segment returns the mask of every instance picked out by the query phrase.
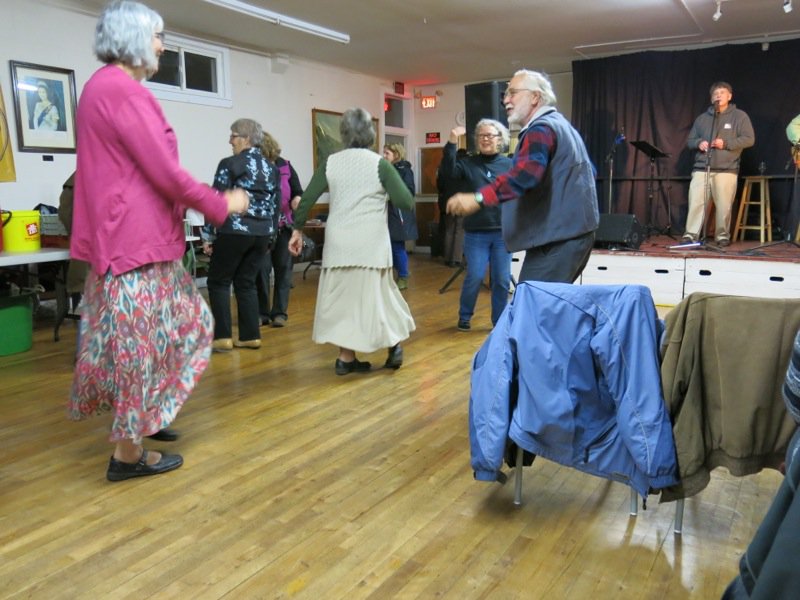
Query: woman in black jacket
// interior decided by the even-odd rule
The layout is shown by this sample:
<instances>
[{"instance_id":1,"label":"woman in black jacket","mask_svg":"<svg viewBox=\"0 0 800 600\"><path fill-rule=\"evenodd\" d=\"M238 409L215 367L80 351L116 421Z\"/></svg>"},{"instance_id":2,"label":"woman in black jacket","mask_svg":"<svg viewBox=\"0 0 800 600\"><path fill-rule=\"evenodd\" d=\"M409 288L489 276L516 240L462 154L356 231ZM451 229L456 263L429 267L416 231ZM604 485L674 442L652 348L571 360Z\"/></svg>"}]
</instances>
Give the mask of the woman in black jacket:
<instances>
[{"instance_id":1,"label":"woman in black jacket","mask_svg":"<svg viewBox=\"0 0 800 600\"><path fill-rule=\"evenodd\" d=\"M405 210L397 208L390 202L388 217L388 221L392 250L393 264L398 276L397 283L398 289L403 290L407 289L409 273L408 268L408 257L405 246L406 240L416 240L418 236L417 224L414 210ZM383 153L384 158L395 166L412 195L415 194L414 176L409 162L405 160L405 149L401 144L392 143L384 146Z\"/></svg>"},{"instance_id":2,"label":"woman in black jacket","mask_svg":"<svg viewBox=\"0 0 800 600\"><path fill-rule=\"evenodd\" d=\"M466 262L466 274L462 286L457 327L459 331L468 331L480 288L488 265L490 269L491 285L491 319L494 326L508 302L511 274L510 270L511 256L506 249L501 230L501 210L499 206L491 207L483 206L478 212L464 218L464 242L463 251ZM456 160L456 145L460 136L466 133L463 127L454 127L444 148L440 172L443 177L468 184L470 191L476 191L510 169L513 161L503 154L509 146L509 130L500 122L489 119L481 119L475 129L475 144L479 154Z\"/></svg>"}]
</instances>

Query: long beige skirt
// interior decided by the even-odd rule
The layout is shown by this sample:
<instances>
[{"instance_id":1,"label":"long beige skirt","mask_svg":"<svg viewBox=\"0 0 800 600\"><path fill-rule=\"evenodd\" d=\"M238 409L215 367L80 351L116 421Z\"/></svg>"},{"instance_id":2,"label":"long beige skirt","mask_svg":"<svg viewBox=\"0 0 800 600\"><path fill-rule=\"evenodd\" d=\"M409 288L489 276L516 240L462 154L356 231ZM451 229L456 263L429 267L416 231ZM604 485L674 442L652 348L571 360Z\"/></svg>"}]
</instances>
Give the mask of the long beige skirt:
<instances>
[{"instance_id":1,"label":"long beige skirt","mask_svg":"<svg viewBox=\"0 0 800 600\"><path fill-rule=\"evenodd\" d=\"M391 347L408 338L411 332L415 330L415 324L409 308L393 280L391 268L336 267L322 269L320 274L312 339L317 343L327 343L365 353Z\"/></svg>"}]
</instances>

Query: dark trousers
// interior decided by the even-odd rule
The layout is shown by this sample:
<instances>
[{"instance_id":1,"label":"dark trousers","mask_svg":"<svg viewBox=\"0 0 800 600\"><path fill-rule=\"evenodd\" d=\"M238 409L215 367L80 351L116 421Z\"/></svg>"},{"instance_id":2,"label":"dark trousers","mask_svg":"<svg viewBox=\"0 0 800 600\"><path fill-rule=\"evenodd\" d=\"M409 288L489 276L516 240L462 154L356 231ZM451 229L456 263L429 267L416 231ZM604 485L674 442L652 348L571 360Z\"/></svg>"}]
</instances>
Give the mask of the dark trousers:
<instances>
[{"instance_id":1,"label":"dark trousers","mask_svg":"<svg viewBox=\"0 0 800 600\"><path fill-rule=\"evenodd\" d=\"M527 250L518 281L536 281L570 283L574 282L586 266L594 244L595 234L591 232L577 238L545 245Z\"/></svg>"},{"instance_id":2,"label":"dark trousers","mask_svg":"<svg viewBox=\"0 0 800 600\"><path fill-rule=\"evenodd\" d=\"M214 243L209 268L207 281L210 305L215 322L214 329L214 339L232 338L232 328L230 298L230 287L232 282L237 303L239 339L245 341L260 339L260 322L255 281L258 272L263 265L266 253L269 249L269 236L220 234Z\"/></svg>"},{"instance_id":3,"label":"dark trousers","mask_svg":"<svg viewBox=\"0 0 800 600\"><path fill-rule=\"evenodd\" d=\"M292 234L292 229L288 227L282 227L279 231L276 241L271 251L267 253L263 267L259 272L257 278L257 291L260 316L273 319L278 316L288 317L288 306L290 291L292 284L293 260L288 248L288 244ZM270 273L274 269L274 294L270 300Z\"/></svg>"}]
</instances>

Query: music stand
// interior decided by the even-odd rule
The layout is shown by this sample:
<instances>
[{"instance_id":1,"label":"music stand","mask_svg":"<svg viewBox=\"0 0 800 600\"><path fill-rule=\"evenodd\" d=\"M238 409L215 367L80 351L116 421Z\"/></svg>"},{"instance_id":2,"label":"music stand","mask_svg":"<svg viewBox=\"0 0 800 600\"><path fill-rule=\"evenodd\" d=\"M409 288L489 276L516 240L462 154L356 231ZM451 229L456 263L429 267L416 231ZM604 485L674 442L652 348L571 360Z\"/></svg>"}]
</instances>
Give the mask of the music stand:
<instances>
[{"instance_id":1,"label":"music stand","mask_svg":"<svg viewBox=\"0 0 800 600\"><path fill-rule=\"evenodd\" d=\"M655 159L669 157L670 155L662 151L648 142L643 140L630 141L635 148L643 153L649 158L650 164L650 170L648 182L648 196L650 223L647 225L648 235L651 230L660 233L665 233L671 237L671 203L668 197L666 203L668 223L665 229L661 229L654 225L654 193L655 171Z\"/></svg>"}]
</instances>

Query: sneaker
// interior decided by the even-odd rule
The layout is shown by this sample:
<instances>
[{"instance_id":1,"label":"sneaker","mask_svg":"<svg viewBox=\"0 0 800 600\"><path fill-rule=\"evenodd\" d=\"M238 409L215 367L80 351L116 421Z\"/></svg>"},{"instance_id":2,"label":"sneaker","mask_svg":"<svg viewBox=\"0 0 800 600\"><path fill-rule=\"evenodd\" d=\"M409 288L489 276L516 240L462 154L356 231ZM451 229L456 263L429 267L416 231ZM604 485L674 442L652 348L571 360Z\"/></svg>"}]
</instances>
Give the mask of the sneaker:
<instances>
[{"instance_id":1,"label":"sneaker","mask_svg":"<svg viewBox=\"0 0 800 600\"><path fill-rule=\"evenodd\" d=\"M272 322L272 327L279 328L283 327L285 326L287 322L287 318L283 315L279 315L275 317L274 318Z\"/></svg>"},{"instance_id":2,"label":"sneaker","mask_svg":"<svg viewBox=\"0 0 800 600\"><path fill-rule=\"evenodd\" d=\"M465 320L459 320L457 325L457 329L460 331L470 331L471 327L469 321Z\"/></svg>"},{"instance_id":3,"label":"sneaker","mask_svg":"<svg viewBox=\"0 0 800 600\"><path fill-rule=\"evenodd\" d=\"M730 241L729 239L718 239L716 243L721 247L725 247L729 246L731 242Z\"/></svg>"},{"instance_id":4,"label":"sneaker","mask_svg":"<svg viewBox=\"0 0 800 600\"><path fill-rule=\"evenodd\" d=\"M695 241L693 236L687 233L682 236L681 241L684 243L692 243Z\"/></svg>"},{"instance_id":5,"label":"sneaker","mask_svg":"<svg viewBox=\"0 0 800 600\"><path fill-rule=\"evenodd\" d=\"M399 290L404 290L408 289L408 277L399 277L397 281L397 286Z\"/></svg>"}]
</instances>

